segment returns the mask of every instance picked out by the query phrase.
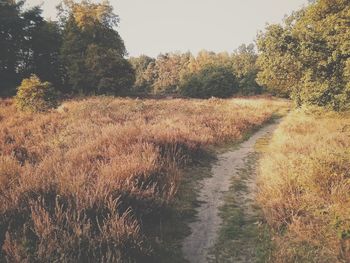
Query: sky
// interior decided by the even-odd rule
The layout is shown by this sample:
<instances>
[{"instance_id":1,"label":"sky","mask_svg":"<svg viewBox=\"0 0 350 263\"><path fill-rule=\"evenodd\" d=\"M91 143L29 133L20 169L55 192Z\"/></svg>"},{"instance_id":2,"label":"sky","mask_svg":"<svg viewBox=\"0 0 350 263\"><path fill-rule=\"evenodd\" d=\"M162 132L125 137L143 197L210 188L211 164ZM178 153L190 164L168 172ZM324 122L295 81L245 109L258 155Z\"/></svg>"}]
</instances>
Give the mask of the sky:
<instances>
[{"instance_id":1,"label":"sky","mask_svg":"<svg viewBox=\"0 0 350 263\"><path fill-rule=\"evenodd\" d=\"M216 52L226 51L230 53L244 43L248 44L253 42L259 30L263 30L267 23L278 23L282 21L285 15L307 4L308 0L110 0L115 12L120 18L120 23L117 29L124 41L130 56L138 56L143 54L155 57L160 53L181 51L182 52L190 51L194 54L204 49ZM41 4L46 18L56 19L56 7L60 0L27 0L27 5L31 6Z\"/></svg>"}]
</instances>

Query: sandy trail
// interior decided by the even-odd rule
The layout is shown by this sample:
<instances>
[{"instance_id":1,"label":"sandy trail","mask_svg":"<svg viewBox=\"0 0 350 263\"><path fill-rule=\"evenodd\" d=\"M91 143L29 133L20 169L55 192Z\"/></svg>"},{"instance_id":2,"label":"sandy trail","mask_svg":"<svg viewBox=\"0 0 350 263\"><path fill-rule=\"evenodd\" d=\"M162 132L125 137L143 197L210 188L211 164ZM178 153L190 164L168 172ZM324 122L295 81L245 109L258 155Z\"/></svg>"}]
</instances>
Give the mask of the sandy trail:
<instances>
[{"instance_id":1,"label":"sandy trail","mask_svg":"<svg viewBox=\"0 0 350 263\"><path fill-rule=\"evenodd\" d=\"M218 156L218 160L212 167L211 171L212 177L203 180L198 200L202 203L196 210L197 214L197 220L189 225L192 233L184 240L182 249L185 257L190 263L204 263L208 262L209 257L208 253L211 247L215 245L222 220L219 214L219 209L224 203L223 198L223 193L229 190L231 179L237 175L240 169L244 168L245 163L244 161L247 156L255 151L254 147L258 139L263 138L274 131L278 124L274 123L275 124L269 124L258 131L246 141L240 144L240 147L236 150L232 150Z\"/></svg>"}]
</instances>

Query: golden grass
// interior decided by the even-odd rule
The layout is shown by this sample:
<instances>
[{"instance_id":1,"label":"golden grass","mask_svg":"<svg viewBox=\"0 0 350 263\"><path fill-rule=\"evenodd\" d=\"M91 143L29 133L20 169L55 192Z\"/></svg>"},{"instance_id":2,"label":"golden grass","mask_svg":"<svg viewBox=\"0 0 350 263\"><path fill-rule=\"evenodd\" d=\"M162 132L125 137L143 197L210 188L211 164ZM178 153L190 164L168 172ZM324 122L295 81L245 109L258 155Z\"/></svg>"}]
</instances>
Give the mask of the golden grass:
<instances>
[{"instance_id":1,"label":"golden grass","mask_svg":"<svg viewBox=\"0 0 350 263\"><path fill-rule=\"evenodd\" d=\"M293 112L284 120L274 135L268 150L260 165L261 171L259 178L259 193L258 198L268 221L275 231L275 239L276 249L274 255L274 262L350 262L350 117L349 113L340 114L315 108L305 108Z\"/></svg>"},{"instance_id":2,"label":"golden grass","mask_svg":"<svg viewBox=\"0 0 350 263\"><path fill-rule=\"evenodd\" d=\"M112 262L134 260L149 252L140 222L143 217L171 201L176 193L181 179L181 168L191 156L195 156L207 146L241 139L246 132L264 123L277 113L288 109L289 103L285 101L260 98L223 100L213 99L205 101L199 100L137 100L102 97L66 102L56 110L46 113L23 113L16 110L12 100L0 100L0 245L2 249L0 261L19 262Z\"/></svg>"}]
</instances>

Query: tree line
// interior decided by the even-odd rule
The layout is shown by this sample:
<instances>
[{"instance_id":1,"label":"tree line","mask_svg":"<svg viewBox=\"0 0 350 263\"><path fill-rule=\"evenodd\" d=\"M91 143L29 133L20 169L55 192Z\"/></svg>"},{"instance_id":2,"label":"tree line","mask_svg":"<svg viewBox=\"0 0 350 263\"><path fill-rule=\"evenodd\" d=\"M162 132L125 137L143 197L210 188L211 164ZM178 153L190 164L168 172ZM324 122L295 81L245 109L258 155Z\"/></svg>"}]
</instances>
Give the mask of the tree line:
<instances>
[{"instance_id":1,"label":"tree line","mask_svg":"<svg viewBox=\"0 0 350 263\"><path fill-rule=\"evenodd\" d=\"M113 12L111 5L107 2L96 4L86 1L79 3L69 0L63 1L58 8L58 21L47 21L43 18L42 11L38 6L24 11L24 1L1 0L0 17L0 61L1 95L13 95L22 79L34 74L42 80L51 82L55 88L63 93L74 94L90 94L121 93L132 85L134 81L134 72L131 65L125 57L127 53L124 43L116 29L118 25L119 19Z\"/></svg>"},{"instance_id":2,"label":"tree line","mask_svg":"<svg viewBox=\"0 0 350 263\"><path fill-rule=\"evenodd\" d=\"M190 53L173 53L161 54L155 59L147 56L133 57L129 59L135 71L136 79L133 88L135 93L172 94L177 94L192 97L206 98L211 96L220 97L227 97L233 94L238 93L245 95L261 93L262 89L256 82L257 67L256 66L257 55L254 49L254 44L240 46L234 53L230 54L226 52L220 53L216 53L203 50L196 57Z\"/></svg>"},{"instance_id":3,"label":"tree line","mask_svg":"<svg viewBox=\"0 0 350 263\"><path fill-rule=\"evenodd\" d=\"M1 84L0 96L10 96L16 94L16 89L24 78L29 78L33 74L43 81L52 83L54 87L63 94L81 94L85 95L98 94L129 95L161 94L182 95L197 97L209 97L214 96L225 97L240 91L244 94L260 92L261 88L255 81L257 56L252 45L240 47L237 51L230 55L226 53L215 54L214 52L202 51L195 57L190 53L172 53L162 54L155 58L144 56L126 59L127 52L124 43L117 30L119 19L108 2L96 3L85 1L77 3L72 0L64 0L58 7L58 21L48 21L43 18L41 9L37 7L24 10L24 1L1 0L0 19L0 72ZM205 81L200 75L207 76L208 72L209 76Z\"/></svg>"},{"instance_id":4,"label":"tree line","mask_svg":"<svg viewBox=\"0 0 350 263\"><path fill-rule=\"evenodd\" d=\"M42 11L39 7L23 10L24 1L0 0L0 96L9 96L16 93L16 88L22 80L34 74L42 80L50 83L63 94L80 94L84 95L99 94L128 95L165 94L204 98L214 97L227 97L236 94L248 95L268 92L281 97L292 98L297 105L314 104L340 110L349 108L350 94L350 10L350 0L324 0L310 1L309 5L287 17L282 24L268 25L265 30L259 33L256 41L257 53L253 44L241 46L231 54L202 51L196 57L190 53L171 53L161 54L156 58L145 56L127 58L127 52L123 41L117 30L119 18L114 12L109 2L95 3L84 1L77 3L72 0L64 0L58 8L58 21L47 21L42 16Z\"/></svg>"}]
</instances>

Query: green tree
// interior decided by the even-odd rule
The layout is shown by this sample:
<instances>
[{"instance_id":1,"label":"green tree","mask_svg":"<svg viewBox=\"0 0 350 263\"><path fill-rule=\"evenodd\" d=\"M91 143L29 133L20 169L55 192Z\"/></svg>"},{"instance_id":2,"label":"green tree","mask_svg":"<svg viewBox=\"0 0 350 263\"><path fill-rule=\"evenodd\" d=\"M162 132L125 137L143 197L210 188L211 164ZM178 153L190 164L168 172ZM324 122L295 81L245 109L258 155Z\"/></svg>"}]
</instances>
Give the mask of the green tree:
<instances>
[{"instance_id":1,"label":"green tree","mask_svg":"<svg viewBox=\"0 0 350 263\"><path fill-rule=\"evenodd\" d=\"M21 55L20 72L22 77L26 77L32 74L36 74L42 80L51 82L57 87L62 87L63 83L63 69L59 58L59 54L62 41L61 33L57 23L49 21L45 21L42 16L42 10L38 7L34 7L31 9L23 12L22 16L24 20L24 25L23 29L24 39L21 51Z\"/></svg>"},{"instance_id":2,"label":"green tree","mask_svg":"<svg viewBox=\"0 0 350 263\"><path fill-rule=\"evenodd\" d=\"M129 60L135 72L135 77L136 79L133 88L134 92L139 93L148 93L150 92L155 81L155 73L154 69L155 65L155 59L144 55L139 56L141 57L131 57Z\"/></svg>"},{"instance_id":3,"label":"green tree","mask_svg":"<svg viewBox=\"0 0 350 263\"><path fill-rule=\"evenodd\" d=\"M61 39L59 29L56 23L45 21L41 14L43 10L36 6L27 10L23 10L23 1L15 2L17 1L2 0L0 3L0 75L1 81L0 88L0 95L13 95L20 80L33 74L37 74L41 79L49 81L60 87L62 80L62 68L59 62L59 51L61 43Z\"/></svg>"},{"instance_id":4,"label":"green tree","mask_svg":"<svg viewBox=\"0 0 350 263\"><path fill-rule=\"evenodd\" d=\"M225 98L231 96L238 91L238 85L230 67L208 65L199 71L195 73L191 73L184 79L180 88L181 93L185 96L197 98L207 98L214 97Z\"/></svg>"},{"instance_id":5,"label":"green tree","mask_svg":"<svg viewBox=\"0 0 350 263\"><path fill-rule=\"evenodd\" d=\"M23 21L21 17L20 18L21 9L23 5L23 1L16 2L9 0L0 0L0 80L0 96L4 96L13 95L19 82L19 79L17 71L17 67L19 59L19 51L22 43L23 35Z\"/></svg>"},{"instance_id":6,"label":"green tree","mask_svg":"<svg viewBox=\"0 0 350 263\"><path fill-rule=\"evenodd\" d=\"M173 94L177 93L179 88L181 79L183 75L187 70L189 61L191 56L190 53L181 54L179 53L168 53L159 55L154 65L155 69L155 80L153 84L153 92L157 94Z\"/></svg>"},{"instance_id":7,"label":"green tree","mask_svg":"<svg viewBox=\"0 0 350 263\"><path fill-rule=\"evenodd\" d=\"M295 24L293 28L293 33L297 38L300 44L299 61L303 64L304 68L300 89L296 90L294 96L300 103L313 104L330 107L337 110L350 109L350 80L349 76L350 52L350 0L319 0L309 6Z\"/></svg>"},{"instance_id":8,"label":"green tree","mask_svg":"<svg viewBox=\"0 0 350 263\"><path fill-rule=\"evenodd\" d=\"M309 6L291 16L281 25L270 25L265 32L260 34L257 41L260 54L258 61L260 68L257 81L273 93L279 95L292 97L297 105L310 104L327 107L337 110L350 109L350 61L350 47L349 43L350 35L350 26L349 22L350 10L350 0L318 0L312 2Z\"/></svg>"},{"instance_id":9,"label":"green tree","mask_svg":"<svg viewBox=\"0 0 350 263\"><path fill-rule=\"evenodd\" d=\"M85 78L90 81L90 86L93 87L93 91L98 94L114 94L125 95L129 93L132 86L135 80L135 76L134 71L130 63L119 54L117 50L113 49L106 49L100 46L91 44L88 48L86 52L85 64L89 71L89 75Z\"/></svg>"},{"instance_id":10,"label":"green tree","mask_svg":"<svg viewBox=\"0 0 350 263\"><path fill-rule=\"evenodd\" d=\"M258 35L257 42L257 46L260 53L257 62L260 70L257 76L257 80L258 84L264 87L268 91L274 95L285 97L289 97L294 89L298 86L301 78L303 68L301 64L298 60L299 44L298 40L291 33L292 21L290 20L286 26L278 25L269 25L266 30L266 32L262 32Z\"/></svg>"},{"instance_id":11,"label":"green tree","mask_svg":"<svg viewBox=\"0 0 350 263\"><path fill-rule=\"evenodd\" d=\"M232 66L234 74L237 78L239 85L240 92L245 95L249 95L258 94L262 92L262 88L257 84L256 80L258 71L257 60L258 56L255 52L254 48L254 44L247 45L243 44L233 53L232 58Z\"/></svg>"},{"instance_id":12,"label":"green tree","mask_svg":"<svg viewBox=\"0 0 350 263\"><path fill-rule=\"evenodd\" d=\"M196 57L191 57L189 65L189 72L198 72L204 68L208 67L209 66L216 66L231 67L232 63L230 56L227 52L218 53L212 52L205 50L201 50Z\"/></svg>"},{"instance_id":13,"label":"green tree","mask_svg":"<svg viewBox=\"0 0 350 263\"><path fill-rule=\"evenodd\" d=\"M85 94L96 93L110 93L119 94L124 91L130 89L134 80L132 67L124 57L127 53L123 41L118 33L115 29L119 21L118 16L114 14L111 6L107 0L99 4L95 4L88 1L83 1L80 3L66 0L60 8L60 18L61 22L64 26L63 35L63 42L61 50L61 55L67 72L68 82L71 86L74 92L81 92Z\"/></svg>"}]
</instances>

